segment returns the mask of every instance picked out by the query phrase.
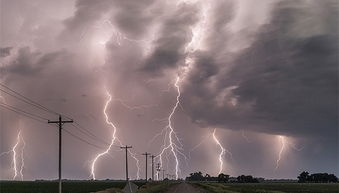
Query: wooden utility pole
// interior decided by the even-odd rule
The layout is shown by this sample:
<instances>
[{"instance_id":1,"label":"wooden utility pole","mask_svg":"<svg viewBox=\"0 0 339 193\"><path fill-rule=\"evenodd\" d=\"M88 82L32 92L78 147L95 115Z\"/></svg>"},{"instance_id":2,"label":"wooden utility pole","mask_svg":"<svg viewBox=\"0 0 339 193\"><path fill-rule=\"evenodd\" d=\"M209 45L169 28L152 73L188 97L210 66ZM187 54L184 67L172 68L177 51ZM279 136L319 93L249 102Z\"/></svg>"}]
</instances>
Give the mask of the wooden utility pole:
<instances>
[{"instance_id":1,"label":"wooden utility pole","mask_svg":"<svg viewBox=\"0 0 339 193\"><path fill-rule=\"evenodd\" d=\"M128 172L128 159L127 152L129 148L132 148L132 146L127 146L128 145L119 148L124 149L125 149L126 161L126 181L129 181Z\"/></svg>"},{"instance_id":2,"label":"wooden utility pole","mask_svg":"<svg viewBox=\"0 0 339 193\"><path fill-rule=\"evenodd\" d=\"M145 175L146 182L148 180L147 175L148 169L147 171L148 163L148 156L151 154L147 152L146 152L143 154L141 155L145 155L146 163L145 173L146 177Z\"/></svg>"},{"instance_id":3,"label":"wooden utility pole","mask_svg":"<svg viewBox=\"0 0 339 193\"><path fill-rule=\"evenodd\" d=\"M157 157L153 155L149 156L152 158L152 181L154 181L154 158Z\"/></svg>"},{"instance_id":4,"label":"wooden utility pole","mask_svg":"<svg viewBox=\"0 0 339 193\"><path fill-rule=\"evenodd\" d=\"M62 120L62 118L60 114L59 117L58 121L52 121L48 120L49 125L50 124L54 123L58 124L59 128L59 169L58 167L59 171L58 173L59 177L59 193L62 193L62 182L61 167L62 163L61 165L62 151L62 125L65 123L73 123L73 120L67 120L69 121Z\"/></svg>"}]
</instances>

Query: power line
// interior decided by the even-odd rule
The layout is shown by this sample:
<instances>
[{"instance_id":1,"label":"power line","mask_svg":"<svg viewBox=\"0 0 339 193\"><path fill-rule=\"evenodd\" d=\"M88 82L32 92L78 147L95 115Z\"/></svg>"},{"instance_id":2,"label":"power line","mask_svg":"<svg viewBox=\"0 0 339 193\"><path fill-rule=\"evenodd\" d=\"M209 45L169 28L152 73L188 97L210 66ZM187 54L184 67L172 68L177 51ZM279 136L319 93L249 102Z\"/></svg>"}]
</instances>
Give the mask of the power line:
<instances>
[{"instance_id":1,"label":"power line","mask_svg":"<svg viewBox=\"0 0 339 193\"><path fill-rule=\"evenodd\" d=\"M46 111L53 114L59 115L61 114L48 108L42 105L37 102L36 102L25 96L16 91L5 85L1 83L0 84L1 86L5 88L19 96L21 96L19 97L15 97L18 99L24 102L34 106L41 109L42 110ZM0 89L2 91L6 93L7 94L9 93L7 92L2 89ZM63 115L65 117L69 119L71 119L70 117ZM14 95L8 94L12 96ZM19 98L21 97L21 99Z\"/></svg>"},{"instance_id":2,"label":"power line","mask_svg":"<svg viewBox=\"0 0 339 193\"><path fill-rule=\"evenodd\" d=\"M49 113L51 112L44 110L46 109L43 109L39 106L35 104L28 101L24 100L21 98L11 93L0 88L0 92L1 91L6 94L15 98L25 103L33 106L40 110L42 110Z\"/></svg>"},{"instance_id":3,"label":"power line","mask_svg":"<svg viewBox=\"0 0 339 193\"><path fill-rule=\"evenodd\" d=\"M81 141L89 145L99 149L105 149L105 148L98 146L90 142L89 142L82 138L76 135L65 129L63 130L71 136L79 140L80 141Z\"/></svg>"},{"instance_id":4,"label":"power line","mask_svg":"<svg viewBox=\"0 0 339 193\"><path fill-rule=\"evenodd\" d=\"M46 120L49 120L45 118L38 115L33 114L15 107L7 104L5 103L0 102L0 106L1 106L7 109L17 113L19 114L35 120L41 122L45 123Z\"/></svg>"},{"instance_id":5,"label":"power line","mask_svg":"<svg viewBox=\"0 0 339 193\"><path fill-rule=\"evenodd\" d=\"M81 126L78 122L74 121L74 125L73 123L72 126L87 136L93 139L93 140L97 140L106 145L109 145L109 143L99 137L94 134L89 130Z\"/></svg>"}]
</instances>

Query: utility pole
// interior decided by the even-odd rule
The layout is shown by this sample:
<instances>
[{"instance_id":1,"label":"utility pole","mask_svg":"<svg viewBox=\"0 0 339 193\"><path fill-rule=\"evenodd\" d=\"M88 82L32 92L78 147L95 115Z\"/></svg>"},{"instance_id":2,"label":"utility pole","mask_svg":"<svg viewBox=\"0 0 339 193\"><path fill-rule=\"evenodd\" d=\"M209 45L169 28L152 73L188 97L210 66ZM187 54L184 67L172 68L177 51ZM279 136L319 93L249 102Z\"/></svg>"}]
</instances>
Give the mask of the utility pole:
<instances>
[{"instance_id":1,"label":"utility pole","mask_svg":"<svg viewBox=\"0 0 339 193\"><path fill-rule=\"evenodd\" d=\"M67 120L69 121L63 120L62 119L61 115L59 115L59 117L58 121L52 121L48 120L49 125L50 124L54 124L54 123L58 124L59 128L59 166L58 171L59 169L58 173L59 177L58 182L59 180L59 193L62 193L62 184L61 167L61 162L62 158L61 160L62 154L62 125L65 123L73 123L73 120Z\"/></svg>"},{"instance_id":2,"label":"utility pole","mask_svg":"<svg viewBox=\"0 0 339 193\"><path fill-rule=\"evenodd\" d=\"M159 172L161 171L160 164L161 163L157 163L156 167L157 175L157 180L161 179L160 178L160 177L159 174L160 176Z\"/></svg>"},{"instance_id":3,"label":"utility pole","mask_svg":"<svg viewBox=\"0 0 339 193\"><path fill-rule=\"evenodd\" d=\"M163 178L164 181L165 177L164 179L165 174L165 170L163 168L162 172L163 176L162 174Z\"/></svg>"},{"instance_id":4,"label":"utility pole","mask_svg":"<svg viewBox=\"0 0 339 193\"><path fill-rule=\"evenodd\" d=\"M148 163L147 164L148 156L151 154L147 152L146 152L141 155L145 155L146 162L146 166L145 171L146 169L145 174L146 172L146 179L145 177L146 181L148 180L147 176L147 172L148 170L147 169Z\"/></svg>"},{"instance_id":5,"label":"utility pole","mask_svg":"<svg viewBox=\"0 0 339 193\"><path fill-rule=\"evenodd\" d=\"M127 152L129 148L132 148L132 146L127 146L128 145L119 148L124 149L125 149L126 159L126 181L129 181L128 174L128 159Z\"/></svg>"},{"instance_id":6,"label":"utility pole","mask_svg":"<svg viewBox=\"0 0 339 193\"><path fill-rule=\"evenodd\" d=\"M152 158L152 181L154 181L154 158L157 157L153 155L149 156Z\"/></svg>"}]
</instances>

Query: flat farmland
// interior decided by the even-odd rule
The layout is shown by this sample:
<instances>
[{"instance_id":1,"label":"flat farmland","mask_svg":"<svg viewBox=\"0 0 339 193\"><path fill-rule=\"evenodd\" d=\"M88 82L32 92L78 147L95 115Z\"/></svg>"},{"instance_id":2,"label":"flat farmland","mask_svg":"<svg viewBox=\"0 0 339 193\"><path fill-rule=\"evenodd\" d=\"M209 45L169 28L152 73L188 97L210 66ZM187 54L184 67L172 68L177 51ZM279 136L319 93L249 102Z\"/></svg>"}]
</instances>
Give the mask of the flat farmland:
<instances>
[{"instance_id":1,"label":"flat farmland","mask_svg":"<svg viewBox=\"0 0 339 193\"><path fill-rule=\"evenodd\" d=\"M58 193L58 182L54 181L0 181L0 192L3 193ZM126 182L122 181L66 181L62 183L63 187L63 193L86 193L98 191L113 188L121 189L125 186ZM133 182L140 187L146 182Z\"/></svg>"},{"instance_id":2,"label":"flat farmland","mask_svg":"<svg viewBox=\"0 0 339 193\"><path fill-rule=\"evenodd\" d=\"M192 182L193 185L201 188L206 190L211 193L339 193L339 184L337 183L279 183L226 183L228 184L201 182Z\"/></svg>"}]
</instances>

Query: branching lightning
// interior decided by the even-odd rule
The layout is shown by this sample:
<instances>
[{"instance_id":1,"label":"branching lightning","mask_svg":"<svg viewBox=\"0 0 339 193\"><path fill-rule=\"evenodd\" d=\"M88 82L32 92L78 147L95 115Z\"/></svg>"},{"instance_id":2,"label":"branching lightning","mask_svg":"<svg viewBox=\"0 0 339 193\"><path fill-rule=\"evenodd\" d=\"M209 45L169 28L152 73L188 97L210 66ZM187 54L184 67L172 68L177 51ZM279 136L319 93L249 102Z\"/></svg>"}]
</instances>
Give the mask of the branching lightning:
<instances>
[{"instance_id":1,"label":"branching lightning","mask_svg":"<svg viewBox=\"0 0 339 193\"><path fill-rule=\"evenodd\" d=\"M206 9L201 10L201 18L199 22L192 28L192 36L191 40L187 45L185 49L186 58L185 59L185 66L179 70L183 70L177 75L174 85L177 91L176 102L171 111L167 119L167 126L158 134L156 134L152 141L157 137L165 133L164 137L164 141L159 154L157 157L159 160L161 167L163 167L163 156L166 155L167 165L169 161L168 155L168 151L172 155L175 161L175 179L178 179L180 170L179 165L179 155L184 157L187 164L187 158L183 152L183 145L180 140L175 131L172 124L174 114L179 106L182 108L180 101L181 92L179 83L185 78L191 69L194 62L192 55L194 52L200 48L201 41L202 41L204 26L206 22ZM188 3L186 2L180 2L183 3Z\"/></svg>"},{"instance_id":2,"label":"branching lightning","mask_svg":"<svg viewBox=\"0 0 339 193\"><path fill-rule=\"evenodd\" d=\"M223 168L223 163L224 165L223 158L224 154L225 156L226 151L227 150L223 147L218 139L215 134L216 133L216 129L215 128L212 135L215 142L216 142L220 149L219 160L219 169L218 174L220 174L222 172Z\"/></svg>"},{"instance_id":3,"label":"branching lightning","mask_svg":"<svg viewBox=\"0 0 339 193\"><path fill-rule=\"evenodd\" d=\"M16 142L10 151L4 152L0 154L0 156L1 156L12 153L12 163L13 175L12 179L15 180L19 174L22 181L23 179L24 160L24 154L25 142L23 136L22 138L21 130L19 130ZM19 149L21 144L21 149L19 154L18 149L18 147ZM19 164L20 163L20 167L18 166ZM20 158L20 162L19 161Z\"/></svg>"},{"instance_id":4,"label":"branching lightning","mask_svg":"<svg viewBox=\"0 0 339 193\"><path fill-rule=\"evenodd\" d=\"M275 170L276 170L280 167L280 163L284 152L286 148L286 146L290 145L289 146L293 149L297 151L300 151L304 148L302 147L300 148L296 147L296 145L288 141L287 137L283 136L279 135L281 136L278 136L279 140L281 145L278 153L278 157L276 161L276 165Z\"/></svg>"},{"instance_id":5,"label":"branching lightning","mask_svg":"<svg viewBox=\"0 0 339 193\"><path fill-rule=\"evenodd\" d=\"M179 167L179 163L178 154L182 155L186 160L186 156L182 153L183 147L175 131L174 130L172 123L173 116L179 106L181 93L180 92L180 88L178 84L180 80L179 76L177 78L174 85L175 86L177 91L176 102L171 111L168 117L167 122L167 126L163 129L167 131L166 132L162 149L157 157L159 159L161 167L163 166L163 162L162 157L166 150L170 150L171 154L174 156L175 162L175 173L176 179L178 179L180 170Z\"/></svg>"},{"instance_id":6,"label":"branching lightning","mask_svg":"<svg viewBox=\"0 0 339 193\"><path fill-rule=\"evenodd\" d=\"M106 95L107 93L108 98L104 106L103 113L105 117L105 121L112 129L112 135L111 142L107 149L103 152L98 154L93 160L91 166L91 176L94 180L96 179L95 170L95 166L99 158L100 158L105 155L109 154L109 153L116 142L117 141L121 147L122 143L121 142L116 136L117 128L114 124L115 123L111 122L107 113L107 109L112 100L112 97L110 93L106 90ZM128 151L134 160L135 158L137 169L137 179L141 178L140 177L140 170L139 161L136 157L136 155L129 150Z\"/></svg>"},{"instance_id":7,"label":"branching lightning","mask_svg":"<svg viewBox=\"0 0 339 193\"><path fill-rule=\"evenodd\" d=\"M282 154L285 148L285 137L283 136L279 136L280 144L281 142L281 147L279 151L278 158L276 161L276 165L275 169L276 171L279 167L279 166L282 156Z\"/></svg>"}]
</instances>

